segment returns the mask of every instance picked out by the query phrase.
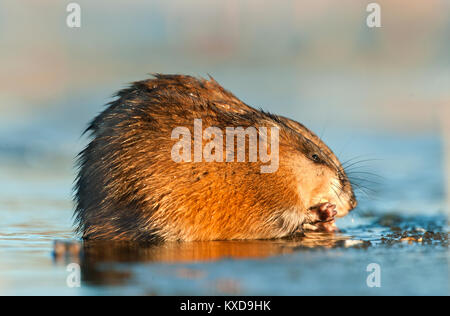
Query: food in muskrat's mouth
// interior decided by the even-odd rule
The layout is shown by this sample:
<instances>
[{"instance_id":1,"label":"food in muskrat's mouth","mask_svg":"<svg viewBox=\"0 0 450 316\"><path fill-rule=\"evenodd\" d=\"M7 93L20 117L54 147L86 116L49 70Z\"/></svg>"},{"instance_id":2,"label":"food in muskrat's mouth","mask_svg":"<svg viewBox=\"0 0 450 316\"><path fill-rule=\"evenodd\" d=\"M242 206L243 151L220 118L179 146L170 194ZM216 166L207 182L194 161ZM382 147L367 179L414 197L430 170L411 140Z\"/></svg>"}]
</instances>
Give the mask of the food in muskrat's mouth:
<instances>
[{"instance_id":1,"label":"food in muskrat's mouth","mask_svg":"<svg viewBox=\"0 0 450 316\"><path fill-rule=\"evenodd\" d=\"M130 87L119 92L116 99L92 121L87 130L92 140L79 155L79 168L75 189L77 231L87 240L175 241L282 238L307 229L330 232L335 231L334 218L346 215L357 203L349 180L339 160L321 139L300 123L284 117L257 110L244 103L213 80L198 79L190 76L157 74L154 78L133 83Z\"/></svg>"}]
</instances>

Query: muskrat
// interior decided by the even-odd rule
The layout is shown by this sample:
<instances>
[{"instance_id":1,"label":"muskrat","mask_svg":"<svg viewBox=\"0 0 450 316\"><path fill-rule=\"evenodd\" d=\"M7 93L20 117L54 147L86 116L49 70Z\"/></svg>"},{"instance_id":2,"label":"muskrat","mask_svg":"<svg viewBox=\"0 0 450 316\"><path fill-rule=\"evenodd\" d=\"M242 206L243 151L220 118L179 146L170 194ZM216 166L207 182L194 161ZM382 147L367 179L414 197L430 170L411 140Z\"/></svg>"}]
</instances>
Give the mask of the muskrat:
<instances>
[{"instance_id":1,"label":"muskrat","mask_svg":"<svg viewBox=\"0 0 450 316\"><path fill-rule=\"evenodd\" d=\"M132 83L130 87L118 92L114 101L90 123L87 130L92 140L78 156L78 174L75 185L75 214L78 232L86 240L176 241L250 239L266 239L287 237L306 229L335 231L334 217L342 217L357 205L351 184L339 160L321 139L303 125L287 118L255 109L244 103L217 83L211 76L209 80L190 76L157 74L151 79ZM195 123L201 120L200 137L205 137L208 126L228 131L229 128L254 128L261 140L269 140L268 128L271 136L277 136L278 145L272 142L267 150L278 163L271 172L264 172L265 162L252 160L250 151L251 133L244 134L244 145L249 144L244 156L234 157L236 146L225 146L225 135L214 134L215 146L208 146L215 158L223 150L226 161L195 157L195 149L205 152L208 139L178 139L179 133L174 136L174 131L181 126L185 132L197 135ZM174 151L183 154L184 160L174 159ZM262 142L258 147L261 157Z\"/></svg>"}]
</instances>

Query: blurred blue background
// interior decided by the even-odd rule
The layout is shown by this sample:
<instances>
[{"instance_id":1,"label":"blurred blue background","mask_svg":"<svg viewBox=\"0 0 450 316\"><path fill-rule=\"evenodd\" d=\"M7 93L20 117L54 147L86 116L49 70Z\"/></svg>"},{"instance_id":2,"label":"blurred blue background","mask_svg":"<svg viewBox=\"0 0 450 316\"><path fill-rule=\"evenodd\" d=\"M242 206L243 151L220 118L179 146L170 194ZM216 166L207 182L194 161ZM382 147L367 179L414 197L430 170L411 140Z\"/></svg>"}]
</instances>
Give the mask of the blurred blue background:
<instances>
[{"instance_id":1,"label":"blurred blue background","mask_svg":"<svg viewBox=\"0 0 450 316\"><path fill-rule=\"evenodd\" d=\"M66 6L71 1L42 1L1 0L0 8L0 293L34 293L45 281L47 294L58 293L65 274L64 268L54 269L50 256L52 239L73 238L71 190L74 174L74 157L88 141L81 134L88 121L102 109L114 92L131 82L148 78L149 73L180 73L206 77L208 73L246 103L300 121L321 136L342 160L355 158L362 161L359 171L377 174L365 182L368 189L357 193L360 200L359 213L445 214L449 175L450 63L450 2L444 0L418 1L377 1L381 7L381 28L368 28L366 22L368 1L281 1L236 0L76 1L81 7L81 28L66 27ZM295 295L296 288L281 284L278 289L289 289ZM316 288L332 294L335 288ZM162 285L164 293L174 293ZM203 293L195 288L188 293Z\"/></svg>"}]
</instances>

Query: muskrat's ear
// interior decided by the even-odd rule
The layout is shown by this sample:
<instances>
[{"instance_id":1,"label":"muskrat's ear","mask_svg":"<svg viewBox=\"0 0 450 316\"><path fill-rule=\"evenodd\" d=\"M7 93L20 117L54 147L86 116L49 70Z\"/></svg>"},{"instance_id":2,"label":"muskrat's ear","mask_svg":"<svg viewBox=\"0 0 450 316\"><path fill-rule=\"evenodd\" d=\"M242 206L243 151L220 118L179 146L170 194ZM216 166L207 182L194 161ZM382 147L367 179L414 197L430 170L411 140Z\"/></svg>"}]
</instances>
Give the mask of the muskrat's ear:
<instances>
[{"instance_id":1,"label":"muskrat's ear","mask_svg":"<svg viewBox=\"0 0 450 316\"><path fill-rule=\"evenodd\" d=\"M207 75L210 81L215 83L218 84L216 80L208 73L207 74Z\"/></svg>"}]
</instances>

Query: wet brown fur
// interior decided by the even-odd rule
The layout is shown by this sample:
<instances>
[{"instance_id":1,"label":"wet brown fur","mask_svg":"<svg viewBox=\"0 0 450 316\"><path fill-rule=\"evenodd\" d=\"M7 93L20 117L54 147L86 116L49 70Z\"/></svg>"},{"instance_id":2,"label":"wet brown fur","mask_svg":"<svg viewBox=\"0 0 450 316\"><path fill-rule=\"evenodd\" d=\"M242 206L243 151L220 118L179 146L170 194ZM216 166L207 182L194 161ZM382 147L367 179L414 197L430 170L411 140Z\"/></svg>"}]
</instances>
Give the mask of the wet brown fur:
<instances>
[{"instance_id":1,"label":"wet brown fur","mask_svg":"<svg viewBox=\"0 0 450 316\"><path fill-rule=\"evenodd\" d=\"M289 119L257 110L245 104L214 81L179 75L158 75L151 79L133 83L130 87L119 92L115 101L93 120L87 130L93 139L79 155L79 171L75 187L77 231L86 239L151 241L156 240L212 240L277 238L287 236L301 229L302 224L312 222L308 210L322 198L340 203L339 216L344 215L357 204L351 186L336 156L318 137L301 124ZM275 173L260 173L261 162L174 162L171 158L171 150L176 141L170 138L174 127L185 126L192 130L194 119L202 119L204 128L208 126L226 127L275 126L280 128L279 167ZM334 198L330 187L333 181L338 183L339 191ZM318 155L319 161L310 160L311 154Z\"/></svg>"}]
</instances>

